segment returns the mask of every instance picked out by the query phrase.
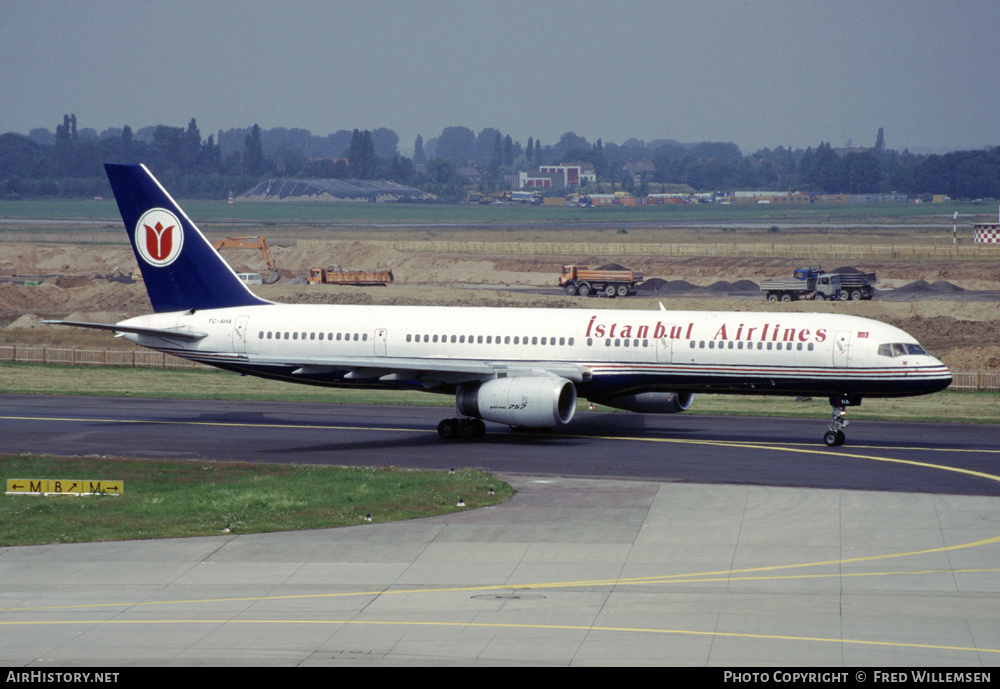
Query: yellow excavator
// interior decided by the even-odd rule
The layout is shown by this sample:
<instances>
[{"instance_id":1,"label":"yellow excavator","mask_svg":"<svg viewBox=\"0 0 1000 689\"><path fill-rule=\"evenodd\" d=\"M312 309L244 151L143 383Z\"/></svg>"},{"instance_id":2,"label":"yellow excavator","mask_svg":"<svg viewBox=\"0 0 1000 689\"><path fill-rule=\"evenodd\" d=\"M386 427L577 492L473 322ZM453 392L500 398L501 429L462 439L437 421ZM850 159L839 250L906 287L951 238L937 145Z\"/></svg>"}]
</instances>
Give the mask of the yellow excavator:
<instances>
[{"instance_id":1,"label":"yellow excavator","mask_svg":"<svg viewBox=\"0 0 1000 689\"><path fill-rule=\"evenodd\" d=\"M271 284L278 281L281 277L278 271L266 239L260 236L250 236L244 237L228 238L216 241L211 245L218 251L224 248L246 248L259 250L269 269L269 274L267 279L263 280L264 284Z\"/></svg>"}]
</instances>

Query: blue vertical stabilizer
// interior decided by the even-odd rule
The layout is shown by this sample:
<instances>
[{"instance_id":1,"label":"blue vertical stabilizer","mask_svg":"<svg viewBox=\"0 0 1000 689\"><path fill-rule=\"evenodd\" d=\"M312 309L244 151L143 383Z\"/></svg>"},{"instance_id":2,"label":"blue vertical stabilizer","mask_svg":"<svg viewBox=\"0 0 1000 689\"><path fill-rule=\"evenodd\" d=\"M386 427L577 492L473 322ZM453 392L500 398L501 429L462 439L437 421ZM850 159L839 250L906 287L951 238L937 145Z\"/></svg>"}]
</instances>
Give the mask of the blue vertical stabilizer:
<instances>
[{"instance_id":1,"label":"blue vertical stabilizer","mask_svg":"<svg viewBox=\"0 0 1000 689\"><path fill-rule=\"evenodd\" d=\"M270 304L252 293L147 169L142 165L105 164L106 171L141 271L154 312L160 312Z\"/></svg>"}]
</instances>

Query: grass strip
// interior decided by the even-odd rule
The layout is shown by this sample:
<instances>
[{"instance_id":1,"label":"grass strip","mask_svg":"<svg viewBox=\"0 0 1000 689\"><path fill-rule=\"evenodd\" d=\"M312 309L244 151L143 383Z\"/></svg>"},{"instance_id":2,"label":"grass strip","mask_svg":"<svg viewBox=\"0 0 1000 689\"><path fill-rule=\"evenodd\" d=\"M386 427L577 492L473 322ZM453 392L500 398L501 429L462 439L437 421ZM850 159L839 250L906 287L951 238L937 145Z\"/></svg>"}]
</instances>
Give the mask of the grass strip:
<instances>
[{"instance_id":1,"label":"grass strip","mask_svg":"<svg viewBox=\"0 0 1000 689\"><path fill-rule=\"evenodd\" d=\"M104 367L77 367L3 362L0 366L0 394L130 396L159 398L305 402L337 404L372 404L402 406L454 406L454 397L413 391L336 389L292 384L213 370L175 370ZM866 398L861 406L850 410L849 419L993 424L1000 422L1000 396L993 392L945 392L925 396L887 399ZM697 395L689 414L801 417L806 418L825 418L831 413L828 399L819 397L803 401L790 397L739 395ZM581 400L579 410L587 411L590 404Z\"/></svg>"},{"instance_id":2,"label":"grass strip","mask_svg":"<svg viewBox=\"0 0 1000 689\"><path fill-rule=\"evenodd\" d=\"M228 524L232 533L256 533L364 525L369 514L373 523L432 516L496 504L507 500L515 492L510 486L478 468L447 471L249 463L202 460L140 460L111 457L2 456L4 478L99 479L124 481L124 493L119 496L56 496L0 495L0 546L221 535Z\"/></svg>"}]
</instances>

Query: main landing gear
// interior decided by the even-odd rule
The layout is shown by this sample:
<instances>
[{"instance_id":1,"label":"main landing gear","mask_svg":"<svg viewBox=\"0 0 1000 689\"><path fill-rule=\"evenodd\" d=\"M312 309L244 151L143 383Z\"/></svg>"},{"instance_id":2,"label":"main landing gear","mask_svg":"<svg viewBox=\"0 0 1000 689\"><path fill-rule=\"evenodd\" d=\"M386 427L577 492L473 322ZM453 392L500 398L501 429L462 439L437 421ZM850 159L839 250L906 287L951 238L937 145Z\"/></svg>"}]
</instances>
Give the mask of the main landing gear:
<instances>
[{"instance_id":1,"label":"main landing gear","mask_svg":"<svg viewBox=\"0 0 1000 689\"><path fill-rule=\"evenodd\" d=\"M486 431L485 423L482 420L473 418L464 418L462 419L452 418L442 420L438 426L438 434L441 439L449 439L458 438L466 440L481 438L485 435Z\"/></svg>"},{"instance_id":2,"label":"main landing gear","mask_svg":"<svg viewBox=\"0 0 1000 689\"><path fill-rule=\"evenodd\" d=\"M832 416L830 425L823 438L825 445L832 447L843 445L846 439L843 429L849 425L849 421L845 418L847 413L846 407L860 405L862 399L852 396L842 396L838 397L830 397L830 402L832 409Z\"/></svg>"}]
</instances>

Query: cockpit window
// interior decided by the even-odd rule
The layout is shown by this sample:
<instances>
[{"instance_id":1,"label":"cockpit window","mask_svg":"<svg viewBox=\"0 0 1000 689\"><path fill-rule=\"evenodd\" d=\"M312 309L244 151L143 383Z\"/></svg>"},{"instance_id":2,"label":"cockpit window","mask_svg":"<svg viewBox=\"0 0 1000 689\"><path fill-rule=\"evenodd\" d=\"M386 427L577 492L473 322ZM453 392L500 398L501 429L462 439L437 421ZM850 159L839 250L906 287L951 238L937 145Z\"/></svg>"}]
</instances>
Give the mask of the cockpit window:
<instances>
[{"instance_id":1,"label":"cockpit window","mask_svg":"<svg viewBox=\"0 0 1000 689\"><path fill-rule=\"evenodd\" d=\"M883 344L879 345L877 352L879 356L896 357L907 355L927 355L926 351L918 344L912 343L892 343L888 344Z\"/></svg>"}]
</instances>

